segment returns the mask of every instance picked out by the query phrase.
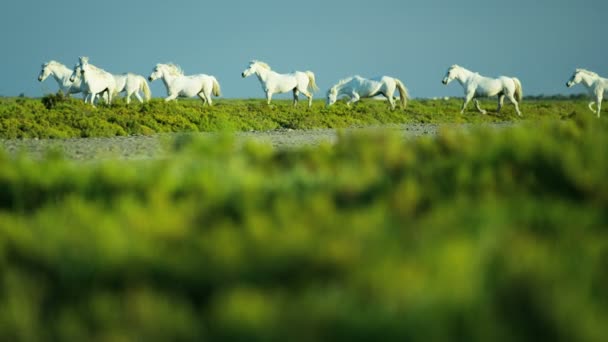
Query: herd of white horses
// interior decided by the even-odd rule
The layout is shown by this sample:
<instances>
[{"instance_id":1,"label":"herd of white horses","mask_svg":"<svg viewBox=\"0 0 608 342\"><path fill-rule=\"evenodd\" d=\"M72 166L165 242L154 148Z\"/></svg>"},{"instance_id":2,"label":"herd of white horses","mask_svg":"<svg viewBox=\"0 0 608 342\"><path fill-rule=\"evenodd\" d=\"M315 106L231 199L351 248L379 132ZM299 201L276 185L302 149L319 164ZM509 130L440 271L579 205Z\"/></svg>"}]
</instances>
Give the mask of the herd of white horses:
<instances>
[{"instance_id":1,"label":"herd of white horses","mask_svg":"<svg viewBox=\"0 0 608 342\"><path fill-rule=\"evenodd\" d=\"M150 89L145 77L130 73L115 75L91 64L88 57L80 57L77 64L71 69L56 61L50 61L43 64L38 79L41 82L51 75L56 80L62 92L67 95L82 93L85 101L93 105L98 97L102 97L109 104L117 94L125 93L128 105L133 94L141 102L148 101L151 97ZM498 113L502 109L505 97L513 104L518 115L522 115L519 106L523 98L522 84L517 78L503 76L496 78L486 77L457 65L452 65L441 82L446 85L456 79L464 89L464 102L461 109L462 114L472 99L479 113L486 114L477 98L498 96ZM397 89L399 93L399 102L402 108L406 107L409 95L404 83L394 77L384 76L368 79L357 75L341 80L327 91L327 105L331 107L339 98L348 98L347 105L351 105L361 99L382 95L387 99L391 109L395 110L396 104L394 94ZM166 102L181 97L190 97L199 96L204 104L212 105L212 96L221 96L220 84L214 76L204 74L186 75L176 64L157 64L148 78L150 82L161 78L167 90ZM294 106L298 104L299 93L303 94L308 100L308 107L312 105L313 93L318 90L313 71L297 71L287 74L281 74L272 70L268 64L254 59L242 73L243 78L253 75L257 76L265 93L267 102L270 105L273 94L292 92ZM599 116L604 92L608 91L608 80L591 71L577 68L566 85L571 87L582 82L594 100L589 103L589 108Z\"/></svg>"}]
</instances>

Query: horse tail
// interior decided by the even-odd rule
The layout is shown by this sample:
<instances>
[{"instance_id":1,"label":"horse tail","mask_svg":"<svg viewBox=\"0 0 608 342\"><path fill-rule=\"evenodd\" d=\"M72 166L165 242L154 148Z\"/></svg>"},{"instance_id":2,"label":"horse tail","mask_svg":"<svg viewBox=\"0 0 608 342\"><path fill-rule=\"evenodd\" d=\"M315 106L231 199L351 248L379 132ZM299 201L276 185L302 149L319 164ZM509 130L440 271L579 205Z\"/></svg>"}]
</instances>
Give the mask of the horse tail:
<instances>
[{"instance_id":1,"label":"horse tail","mask_svg":"<svg viewBox=\"0 0 608 342\"><path fill-rule=\"evenodd\" d=\"M318 91L319 89L316 83L315 76L313 72L311 71L306 71L305 73L307 76L309 80L309 88L314 92Z\"/></svg>"},{"instance_id":2,"label":"horse tail","mask_svg":"<svg viewBox=\"0 0 608 342\"><path fill-rule=\"evenodd\" d=\"M217 96L221 96L221 90L220 85L216 78L214 77L212 77L213 85L212 92L213 90L213 95L217 97Z\"/></svg>"},{"instance_id":3,"label":"horse tail","mask_svg":"<svg viewBox=\"0 0 608 342\"><path fill-rule=\"evenodd\" d=\"M145 101L150 101L151 97L151 92L148 84L144 77L140 77L140 89L144 94Z\"/></svg>"},{"instance_id":4,"label":"horse tail","mask_svg":"<svg viewBox=\"0 0 608 342\"><path fill-rule=\"evenodd\" d=\"M409 97L409 94L407 89L405 86L399 79L393 78L396 84L396 86L400 94L400 100L402 108L403 109L405 109L407 105L407 101Z\"/></svg>"},{"instance_id":5,"label":"horse tail","mask_svg":"<svg viewBox=\"0 0 608 342\"><path fill-rule=\"evenodd\" d=\"M519 104L520 102L521 104L523 97L523 91L521 83L518 78L513 77L512 79L513 79L515 86L515 90L514 95Z\"/></svg>"}]
</instances>

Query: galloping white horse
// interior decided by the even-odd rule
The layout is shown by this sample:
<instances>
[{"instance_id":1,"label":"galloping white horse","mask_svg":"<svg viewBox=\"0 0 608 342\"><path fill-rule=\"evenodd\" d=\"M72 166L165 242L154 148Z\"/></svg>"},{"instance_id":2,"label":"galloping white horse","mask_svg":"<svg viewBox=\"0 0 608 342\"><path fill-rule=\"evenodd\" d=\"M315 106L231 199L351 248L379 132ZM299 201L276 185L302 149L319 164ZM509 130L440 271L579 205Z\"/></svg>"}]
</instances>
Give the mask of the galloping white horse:
<instances>
[{"instance_id":1,"label":"galloping white horse","mask_svg":"<svg viewBox=\"0 0 608 342\"><path fill-rule=\"evenodd\" d=\"M204 103L212 104L212 94L215 96L221 96L221 88L216 78L209 75L201 74L185 76L180 67L174 64L157 64L148 79L151 81L161 78L167 90L168 96L165 101L175 100L178 97L191 97L198 95Z\"/></svg>"},{"instance_id":2,"label":"galloping white horse","mask_svg":"<svg viewBox=\"0 0 608 342\"><path fill-rule=\"evenodd\" d=\"M97 95L107 92L107 103L111 104L112 97L116 89L116 84L113 75L93 65L88 63L88 57L79 57L79 63L74 68L72 75L70 77L70 81L74 81L78 74L80 73L87 91L92 95L90 98L90 103L94 106L94 101Z\"/></svg>"},{"instance_id":3,"label":"galloping white horse","mask_svg":"<svg viewBox=\"0 0 608 342\"><path fill-rule=\"evenodd\" d=\"M599 75L594 72L583 69L576 69L570 80L566 83L567 87L571 87L577 84L582 82L588 90L591 96L595 95L595 101L591 101L588 105L590 110L597 113L597 117L600 118L601 104L604 93L608 91L608 79L600 77ZM595 102L597 105L597 110L592 109Z\"/></svg>"},{"instance_id":4,"label":"galloping white horse","mask_svg":"<svg viewBox=\"0 0 608 342\"><path fill-rule=\"evenodd\" d=\"M151 97L151 94L149 86L145 78L142 76L131 73L125 73L127 74L113 75L116 85L115 90L115 94L118 94L124 92L126 93L126 103L129 104L130 102L130 97L134 94L141 104L144 102L140 94L140 90L144 95L145 101L149 101Z\"/></svg>"},{"instance_id":5,"label":"galloping white horse","mask_svg":"<svg viewBox=\"0 0 608 342\"><path fill-rule=\"evenodd\" d=\"M308 90L317 91L318 88L315 82L315 76L313 72L309 71L301 72L300 70L290 74L280 74L271 70L268 64L255 60L250 62L249 67L241 73L243 78L256 74L267 97L267 104L270 104L273 93L283 93L293 91L293 105L297 106L298 100L298 96L300 92L308 98L308 106L311 108L313 96Z\"/></svg>"},{"instance_id":6,"label":"galloping white horse","mask_svg":"<svg viewBox=\"0 0 608 342\"><path fill-rule=\"evenodd\" d=\"M457 65L453 65L448 70L442 82L446 85L455 79L463 86L465 94L465 99L461 111L462 115L468 103L473 99L476 107L483 115L487 112L481 108L477 99L479 97L485 97L498 96L498 106L497 110L499 113L503 105L505 96L514 104L517 114L521 116L519 105L523 97L523 93L521 83L516 77L508 77L502 76L495 79L482 76Z\"/></svg>"},{"instance_id":7,"label":"galloping white horse","mask_svg":"<svg viewBox=\"0 0 608 342\"><path fill-rule=\"evenodd\" d=\"M346 104L349 105L358 101L362 98L372 97L381 94L387 98L392 110L396 109L393 97L395 89L399 89L401 107L405 109L409 97L408 90L401 81L395 78L387 76L378 77L370 79L363 78L359 76L354 76L342 80L328 90L327 97L327 106L331 106L341 96L346 96L351 98Z\"/></svg>"},{"instance_id":8,"label":"galloping white horse","mask_svg":"<svg viewBox=\"0 0 608 342\"><path fill-rule=\"evenodd\" d=\"M69 96L70 94L85 93L84 95L86 98L86 88L79 74L73 81L69 81L73 71L66 66L51 59L49 62L42 64L40 73L38 77L39 82L43 82L47 77L52 76L58 84L60 89L63 94Z\"/></svg>"}]
</instances>

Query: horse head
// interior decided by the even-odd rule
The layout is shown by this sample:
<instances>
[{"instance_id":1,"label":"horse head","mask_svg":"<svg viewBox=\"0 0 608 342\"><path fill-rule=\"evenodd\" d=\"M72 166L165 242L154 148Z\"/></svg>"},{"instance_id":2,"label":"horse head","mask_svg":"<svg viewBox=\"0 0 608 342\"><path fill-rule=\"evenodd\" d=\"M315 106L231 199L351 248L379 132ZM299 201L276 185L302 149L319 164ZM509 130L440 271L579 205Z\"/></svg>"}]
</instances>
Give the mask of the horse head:
<instances>
[{"instance_id":1,"label":"horse head","mask_svg":"<svg viewBox=\"0 0 608 342\"><path fill-rule=\"evenodd\" d=\"M162 64L157 64L153 70L153 72L149 75L148 80L151 82L157 79L162 77L163 75L162 69L164 65Z\"/></svg>"},{"instance_id":2,"label":"horse head","mask_svg":"<svg viewBox=\"0 0 608 342\"><path fill-rule=\"evenodd\" d=\"M581 82L581 78L580 71L578 68L573 74L570 79L570 80L566 82L566 86L570 88L571 87Z\"/></svg>"},{"instance_id":3,"label":"horse head","mask_svg":"<svg viewBox=\"0 0 608 342\"><path fill-rule=\"evenodd\" d=\"M39 74L38 79L40 82L44 81L51 73L49 66L49 63L45 63L41 65L41 70Z\"/></svg>"},{"instance_id":4,"label":"horse head","mask_svg":"<svg viewBox=\"0 0 608 342\"><path fill-rule=\"evenodd\" d=\"M442 81L443 84L446 85L448 84L458 76L458 70L462 69L461 68L460 66L456 65L452 65L448 70Z\"/></svg>"},{"instance_id":5,"label":"horse head","mask_svg":"<svg viewBox=\"0 0 608 342\"><path fill-rule=\"evenodd\" d=\"M589 71L585 69L579 69L576 69L569 81L566 84L567 87L571 87L583 81L583 76L587 76L587 79L591 78L595 78L599 77L599 75L593 72Z\"/></svg>"},{"instance_id":6,"label":"horse head","mask_svg":"<svg viewBox=\"0 0 608 342\"><path fill-rule=\"evenodd\" d=\"M337 101L338 93L336 88L338 88L335 86L331 88L330 88L327 93L327 99L326 106L328 107L332 105Z\"/></svg>"},{"instance_id":7,"label":"horse head","mask_svg":"<svg viewBox=\"0 0 608 342\"><path fill-rule=\"evenodd\" d=\"M269 65L264 62L255 60L254 60L252 61L251 61L248 68L244 70L241 74L243 78L250 76L251 74L258 73L260 69L271 70L269 66Z\"/></svg>"},{"instance_id":8,"label":"horse head","mask_svg":"<svg viewBox=\"0 0 608 342\"><path fill-rule=\"evenodd\" d=\"M80 63L79 63L74 66L73 71L69 79L70 82L73 82L84 73L84 72Z\"/></svg>"}]
</instances>

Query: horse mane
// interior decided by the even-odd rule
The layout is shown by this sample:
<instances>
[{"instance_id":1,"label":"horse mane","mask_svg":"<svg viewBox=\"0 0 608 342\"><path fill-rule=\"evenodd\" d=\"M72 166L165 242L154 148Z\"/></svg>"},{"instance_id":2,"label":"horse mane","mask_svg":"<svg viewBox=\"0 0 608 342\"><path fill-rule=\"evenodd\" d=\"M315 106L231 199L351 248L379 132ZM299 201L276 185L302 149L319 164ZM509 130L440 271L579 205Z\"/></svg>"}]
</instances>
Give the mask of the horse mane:
<instances>
[{"instance_id":1,"label":"horse mane","mask_svg":"<svg viewBox=\"0 0 608 342\"><path fill-rule=\"evenodd\" d=\"M164 64L161 65L165 65L168 69L168 72L176 76L184 76L184 73L182 69L179 65L172 63L168 63ZM162 64L157 64L157 68L160 65Z\"/></svg>"},{"instance_id":2,"label":"horse mane","mask_svg":"<svg viewBox=\"0 0 608 342\"><path fill-rule=\"evenodd\" d=\"M452 69L461 68L459 65L455 64L454 64L448 69Z\"/></svg>"},{"instance_id":3,"label":"horse mane","mask_svg":"<svg viewBox=\"0 0 608 342\"><path fill-rule=\"evenodd\" d=\"M355 76L348 77L340 80L333 86L329 89L329 93L330 92L336 91L338 87L340 87L349 82L354 78L359 77L360 77L359 75L355 75Z\"/></svg>"},{"instance_id":4,"label":"horse mane","mask_svg":"<svg viewBox=\"0 0 608 342\"><path fill-rule=\"evenodd\" d=\"M599 75L597 73L590 71L586 69L581 68L577 68L575 71L575 73L585 73L593 77L599 77Z\"/></svg>"},{"instance_id":5,"label":"horse mane","mask_svg":"<svg viewBox=\"0 0 608 342\"><path fill-rule=\"evenodd\" d=\"M45 67L47 67L53 65L60 66L64 66L65 68L65 65L54 60L51 60L47 62L42 64L43 69Z\"/></svg>"},{"instance_id":6,"label":"horse mane","mask_svg":"<svg viewBox=\"0 0 608 342\"><path fill-rule=\"evenodd\" d=\"M105 70L101 69L101 68L89 63L88 65L94 72L103 73L101 72L106 72Z\"/></svg>"},{"instance_id":7,"label":"horse mane","mask_svg":"<svg viewBox=\"0 0 608 342\"><path fill-rule=\"evenodd\" d=\"M267 69L268 70L272 70L268 64L262 61L256 60L252 60L250 63L250 65L256 64L263 68Z\"/></svg>"}]
</instances>

